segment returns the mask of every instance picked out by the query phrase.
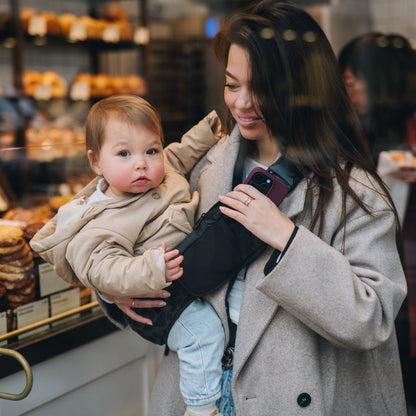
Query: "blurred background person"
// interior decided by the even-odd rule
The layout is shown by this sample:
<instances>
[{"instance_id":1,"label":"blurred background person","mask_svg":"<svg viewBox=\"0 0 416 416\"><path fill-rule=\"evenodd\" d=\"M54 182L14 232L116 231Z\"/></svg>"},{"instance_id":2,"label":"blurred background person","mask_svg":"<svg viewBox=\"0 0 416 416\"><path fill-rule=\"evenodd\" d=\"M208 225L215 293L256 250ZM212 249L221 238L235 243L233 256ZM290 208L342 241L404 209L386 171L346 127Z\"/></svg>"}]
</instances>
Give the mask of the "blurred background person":
<instances>
[{"instance_id":1,"label":"blurred background person","mask_svg":"<svg viewBox=\"0 0 416 416\"><path fill-rule=\"evenodd\" d=\"M367 136L370 150L379 173L388 187L397 209L403 230L401 239L404 265L408 287L408 296L396 322L405 386L407 397L414 401L414 389L416 378L411 363L416 357L416 165L414 156L416 156L416 53L407 39L399 34L385 34L378 32L372 32L355 37L341 49L338 58L346 89Z\"/></svg>"},{"instance_id":2,"label":"blurred background person","mask_svg":"<svg viewBox=\"0 0 416 416\"><path fill-rule=\"evenodd\" d=\"M414 113L416 109L416 54L406 37L396 34L384 34L377 32L372 32L354 38L341 49L338 59L348 93L355 109L365 130L374 159L376 163L380 152L386 150L410 149L412 144L416 153L415 143L412 143L412 137L408 137L409 126L414 122Z\"/></svg>"},{"instance_id":3,"label":"blurred background person","mask_svg":"<svg viewBox=\"0 0 416 416\"><path fill-rule=\"evenodd\" d=\"M408 211L411 188L409 184L416 183L416 165L414 155L416 155L416 53L407 38L398 34L385 34L378 32L372 32L355 37L342 48L339 54L338 60L348 94L364 129L372 156L379 173L389 189L397 209L400 221L403 226Z\"/></svg>"}]
</instances>

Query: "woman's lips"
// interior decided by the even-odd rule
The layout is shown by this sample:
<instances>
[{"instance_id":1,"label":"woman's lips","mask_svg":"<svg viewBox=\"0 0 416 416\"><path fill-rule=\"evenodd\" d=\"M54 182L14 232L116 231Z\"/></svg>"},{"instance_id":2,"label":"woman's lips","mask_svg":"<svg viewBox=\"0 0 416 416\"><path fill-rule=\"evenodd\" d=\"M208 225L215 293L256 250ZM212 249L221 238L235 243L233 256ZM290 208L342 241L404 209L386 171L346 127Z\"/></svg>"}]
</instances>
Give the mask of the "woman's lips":
<instances>
[{"instance_id":1,"label":"woman's lips","mask_svg":"<svg viewBox=\"0 0 416 416\"><path fill-rule=\"evenodd\" d=\"M238 124L243 127L248 127L252 126L258 122L261 119L256 116L254 117L248 117L238 116Z\"/></svg>"}]
</instances>

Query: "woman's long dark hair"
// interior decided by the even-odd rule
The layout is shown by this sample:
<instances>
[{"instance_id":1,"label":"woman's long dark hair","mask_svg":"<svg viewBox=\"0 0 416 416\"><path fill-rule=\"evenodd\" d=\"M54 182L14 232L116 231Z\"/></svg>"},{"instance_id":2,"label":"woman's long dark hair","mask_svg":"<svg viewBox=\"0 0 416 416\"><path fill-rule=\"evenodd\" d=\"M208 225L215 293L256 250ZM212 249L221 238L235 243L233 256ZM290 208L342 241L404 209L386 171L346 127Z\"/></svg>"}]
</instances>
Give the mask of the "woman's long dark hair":
<instances>
[{"instance_id":1,"label":"woman's long dark hair","mask_svg":"<svg viewBox=\"0 0 416 416\"><path fill-rule=\"evenodd\" d=\"M345 226L347 197L352 197L364 211L371 212L349 185L351 168L355 166L368 172L380 186L392 206L391 200L376 171L358 119L353 109L345 88L335 55L325 35L316 22L303 10L287 3L273 0L264 0L235 15L224 30L220 31L214 39L214 50L219 61L226 66L230 44L236 44L246 49L249 53L252 75L251 84L253 96L273 137L277 138L281 152L296 164L305 175L312 173L312 182L319 186L318 204L313 217L311 228L319 224L318 235L323 230L326 205L334 190L333 182L334 176L343 190L342 222Z\"/></svg>"}]
</instances>

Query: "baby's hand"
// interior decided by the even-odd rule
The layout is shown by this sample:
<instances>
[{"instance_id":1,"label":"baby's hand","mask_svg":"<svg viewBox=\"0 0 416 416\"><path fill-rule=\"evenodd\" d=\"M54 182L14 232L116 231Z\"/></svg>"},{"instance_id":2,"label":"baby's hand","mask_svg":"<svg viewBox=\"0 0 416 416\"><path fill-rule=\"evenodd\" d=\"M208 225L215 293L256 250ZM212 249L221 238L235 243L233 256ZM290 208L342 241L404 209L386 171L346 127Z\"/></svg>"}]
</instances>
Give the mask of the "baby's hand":
<instances>
[{"instance_id":1,"label":"baby's hand","mask_svg":"<svg viewBox=\"0 0 416 416\"><path fill-rule=\"evenodd\" d=\"M164 257L166 266L165 276L166 282L169 282L177 279L181 277L183 273L183 269L180 266L183 260L183 255L178 256L179 254L179 250L175 249L166 253L167 244L164 241L161 246L165 253Z\"/></svg>"}]
</instances>

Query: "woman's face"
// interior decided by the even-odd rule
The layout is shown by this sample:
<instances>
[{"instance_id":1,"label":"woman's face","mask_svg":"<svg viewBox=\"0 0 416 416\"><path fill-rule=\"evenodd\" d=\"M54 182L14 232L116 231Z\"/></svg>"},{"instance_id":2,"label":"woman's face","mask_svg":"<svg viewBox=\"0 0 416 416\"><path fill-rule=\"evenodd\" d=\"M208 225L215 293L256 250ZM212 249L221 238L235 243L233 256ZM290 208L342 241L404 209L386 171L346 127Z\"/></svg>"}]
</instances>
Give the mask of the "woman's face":
<instances>
[{"instance_id":1,"label":"woman's face","mask_svg":"<svg viewBox=\"0 0 416 416\"><path fill-rule=\"evenodd\" d=\"M348 94L350 98L354 108L358 115L363 115L367 113L369 105L368 98L368 85L366 81L363 77L357 77L354 75L349 67L347 67L343 74L344 83Z\"/></svg>"},{"instance_id":2,"label":"woman's face","mask_svg":"<svg viewBox=\"0 0 416 416\"><path fill-rule=\"evenodd\" d=\"M239 127L243 137L248 140L256 140L269 139L270 136L260 110L254 101L251 89L251 67L248 52L243 48L233 43L229 49L228 62L225 75L226 77L224 93L224 100L232 115Z\"/></svg>"}]
</instances>

